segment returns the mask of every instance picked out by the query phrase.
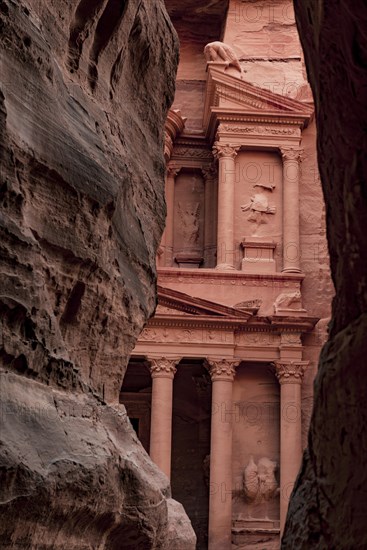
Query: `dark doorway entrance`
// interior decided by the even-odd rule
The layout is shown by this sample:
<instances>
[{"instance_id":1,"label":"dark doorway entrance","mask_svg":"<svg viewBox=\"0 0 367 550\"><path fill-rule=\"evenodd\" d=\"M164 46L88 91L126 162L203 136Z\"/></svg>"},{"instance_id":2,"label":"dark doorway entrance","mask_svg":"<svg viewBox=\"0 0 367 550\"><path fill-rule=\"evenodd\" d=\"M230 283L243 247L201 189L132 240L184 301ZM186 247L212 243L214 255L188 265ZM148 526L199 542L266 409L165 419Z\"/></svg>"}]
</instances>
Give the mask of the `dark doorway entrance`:
<instances>
[{"instance_id":1,"label":"dark doorway entrance","mask_svg":"<svg viewBox=\"0 0 367 550\"><path fill-rule=\"evenodd\" d=\"M174 381L173 414L172 467L171 481L173 498L182 503L191 521L197 536L197 550L203 550L207 548L209 493L209 465L211 410L211 383L209 374L200 361L189 361L185 360L179 364Z\"/></svg>"}]
</instances>

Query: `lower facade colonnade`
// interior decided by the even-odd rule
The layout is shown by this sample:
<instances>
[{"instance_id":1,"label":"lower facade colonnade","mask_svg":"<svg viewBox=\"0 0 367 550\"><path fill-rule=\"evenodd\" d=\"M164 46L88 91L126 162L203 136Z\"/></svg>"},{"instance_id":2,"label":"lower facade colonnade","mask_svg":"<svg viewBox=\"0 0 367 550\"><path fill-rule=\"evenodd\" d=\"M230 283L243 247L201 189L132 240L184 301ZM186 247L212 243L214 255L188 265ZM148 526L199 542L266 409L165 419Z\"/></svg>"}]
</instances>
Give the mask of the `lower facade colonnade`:
<instances>
[{"instance_id":1,"label":"lower facade colonnade","mask_svg":"<svg viewBox=\"0 0 367 550\"><path fill-rule=\"evenodd\" d=\"M304 373L308 365L308 361L279 359L258 364L234 357L225 358L213 356L198 360L209 375L208 380L211 385L210 452L207 458L209 463L208 532L208 550L228 550L232 548L233 538L260 529L270 529L273 537L278 537L283 531L290 495L300 467L302 454L301 389ZM234 398L234 383L241 387L245 382L244 373L250 368L254 372L266 371L275 384L275 390L278 395L279 419L273 429L277 442L275 448L279 448L279 458L272 462L260 450L258 456L249 455L249 463L243 465L243 477L239 488L236 479L236 461L239 455L235 448L237 440L234 436L234 422L239 419L238 404ZM183 357L166 355L158 357L148 357L152 384L151 388L150 435L150 456L155 463L170 480L171 472L174 380L177 369L185 369L188 360ZM248 471L252 468L261 468L271 463L276 468L271 471L273 485L272 498L279 499L280 521L274 515L261 517L245 512L238 514L234 503L238 497L238 491L252 491L246 486L246 466ZM261 484L262 475L259 469L254 476L254 483ZM236 426L236 438L243 433L244 428ZM247 454L251 441L247 440L242 442ZM260 501L253 501L251 511ZM279 382L278 391L275 379ZM261 493L261 488L255 490Z\"/></svg>"}]
</instances>

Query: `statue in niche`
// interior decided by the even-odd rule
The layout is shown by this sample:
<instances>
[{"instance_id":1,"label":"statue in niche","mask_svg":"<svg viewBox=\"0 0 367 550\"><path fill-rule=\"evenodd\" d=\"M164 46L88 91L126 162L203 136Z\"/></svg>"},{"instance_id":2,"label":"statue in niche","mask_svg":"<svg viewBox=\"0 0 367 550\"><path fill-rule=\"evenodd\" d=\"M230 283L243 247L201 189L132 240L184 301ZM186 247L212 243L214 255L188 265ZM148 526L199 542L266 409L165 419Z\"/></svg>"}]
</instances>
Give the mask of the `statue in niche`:
<instances>
[{"instance_id":1,"label":"statue in niche","mask_svg":"<svg viewBox=\"0 0 367 550\"><path fill-rule=\"evenodd\" d=\"M243 488L245 497L248 504L258 505L265 503L265 519L268 519L268 503L279 493L279 489L275 474L277 467L277 463L265 457L259 459L257 464L256 464L252 455L251 454L249 461L243 472Z\"/></svg>"},{"instance_id":2,"label":"statue in niche","mask_svg":"<svg viewBox=\"0 0 367 550\"><path fill-rule=\"evenodd\" d=\"M199 238L199 216L200 206L199 202L193 203L186 203L183 205L180 201L178 204L178 211L180 219L180 226L181 232L184 240L185 246L190 245L192 246L197 245Z\"/></svg>"},{"instance_id":3,"label":"statue in niche","mask_svg":"<svg viewBox=\"0 0 367 550\"><path fill-rule=\"evenodd\" d=\"M261 191L254 193L254 195L250 197L250 202L240 207L243 212L249 211L250 213L247 219L251 222L256 224L256 229L262 224L268 223L268 219L267 215L271 214L273 216L276 212L276 207L269 204L268 193L272 193L275 188L275 185L269 184L258 183L253 186L255 188L259 187Z\"/></svg>"},{"instance_id":4,"label":"statue in niche","mask_svg":"<svg viewBox=\"0 0 367 550\"><path fill-rule=\"evenodd\" d=\"M274 303L274 309L275 313L281 309L290 309L292 305L295 309L299 309L301 306L301 294L299 290L294 292L286 293L281 293L276 299Z\"/></svg>"},{"instance_id":5,"label":"statue in niche","mask_svg":"<svg viewBox=\"0 0 367 550\"><path fill-rule=\"evenodd\" d=\"M207 62L225 62L225 67L234 66L241 74L241 78L243 78L243 74L244 72L241 66L237 56L233 49L225 43L219 41L215 41L207 44L204 49L204 54Z\"/></svg>"}]
</instances>

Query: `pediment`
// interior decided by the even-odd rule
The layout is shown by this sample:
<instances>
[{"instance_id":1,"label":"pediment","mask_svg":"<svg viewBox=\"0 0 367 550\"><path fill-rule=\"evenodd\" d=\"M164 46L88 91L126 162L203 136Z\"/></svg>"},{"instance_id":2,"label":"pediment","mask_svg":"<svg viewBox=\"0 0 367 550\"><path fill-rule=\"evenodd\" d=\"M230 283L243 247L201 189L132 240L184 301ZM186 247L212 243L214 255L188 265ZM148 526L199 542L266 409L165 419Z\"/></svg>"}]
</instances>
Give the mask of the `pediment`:
<instances>
[{"instance_id":1,"label":"pediment","mask_svg":"<svg viewBox=\"0 0 367 550\"><path fill-rule=\"evenodd\" d=\"M242 79L236 74L232 74L225 70L223 65L208 63L208 74L206 90L204 113L204 128L207 128L213 111L220 112L220 111L227 112L240 113L243 115L265 115L274 118L284 119L284 117L299 118L301 126L306 126L313 113L313 108L309 105L293 99L289 98L254 85L244 79Z\"/></svg>"},{"instance_id":2,"label":"pediment","mask_svg":"<svg viewBox=\"0 0 367 550\"><path fill-rule=\"evenodd\" d=\"M183 315L216 317L224 319L228 318L249 319L252 315L252 310L246 311L213 302L200 298L194 297L184 293L158 285L158 305L156 315Z\"/></svg>"}]
</instances>

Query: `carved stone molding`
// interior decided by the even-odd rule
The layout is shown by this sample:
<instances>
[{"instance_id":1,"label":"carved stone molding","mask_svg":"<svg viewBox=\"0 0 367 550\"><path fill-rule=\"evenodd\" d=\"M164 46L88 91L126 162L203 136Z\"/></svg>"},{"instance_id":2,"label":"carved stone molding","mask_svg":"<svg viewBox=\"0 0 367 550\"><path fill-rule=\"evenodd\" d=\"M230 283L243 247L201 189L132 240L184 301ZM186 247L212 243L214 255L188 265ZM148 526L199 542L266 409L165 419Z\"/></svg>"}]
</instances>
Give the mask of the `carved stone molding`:
<instances>
[{"instance_id":1,"label":"carved stone molding","mask_svg":"<svg viewBox=\"0 0 367 550\"><path fill-rule=\"evenodd\" d=\"M240 134L246 134L269 135L295 135L297 132L297 128L288 127L284 128L275 126L274 127L257 125L251 126L238 125L220 124L217 131L219 135L222 132Z\"/></svg>"},{"instance_id":2,"label":"carved stone molding","mask_svg":"<svg viewBox=\"0 0 367 550\"><path fill-rule=\"evenodd\" d=\"M179 362L181 358L179 357L172 358L162 357L157 358L149 358L150 366L150 370L152 378L158 378L156 377L167 378L174 378L174 376L177 371L176 366Z\"/></svg>"},{"instance_id":3,"label":"carved stone molding","mask_svg":"<svg viewBox=\"0 0 367 550\"><path fill-rule=\"evenodd\" d=\"M301 161L303 157L303 149L299 148L287 147L281 147L280 150L281 155L283 160L283 162L288 161L294 161L301 162Z\"/></svg>"},{"instance_id":4,"label":"carved stone molding","mask_svg":"<svg viewBox=\"0 0 367 550\"><path fill-rule=\"evenodd\" d=\"M304 373L306 369L309 364L309 361L278 361L274 363L276 371L275 373L278 380L280 384L302 384Z\"/></svg>"},{"instance_id":5,"label":"carved stone molding","mask_svg":"<svg viewBox=\"0 0 367 550\"><path fill-rule=\"evenodd\" d=\"M210 374L212 381L223 380L229 381L233 381L235 376L235 367L239 365L240 361L236 360L207 358L206 361L208 370Z\"/></svg>"},{"instance_id":6,"label":"carved stone molding","mask_svg":"<svg viewBox=\"0 0 367 550\"><path fill-rule=\"evenodd\" d=\"M240 148L240 146L231 145L229 144L222 144L218 142L215 142L213 148L213 154L217 159L224 158L228 158L235 159Z\"/></svg>"}]
</instances>

